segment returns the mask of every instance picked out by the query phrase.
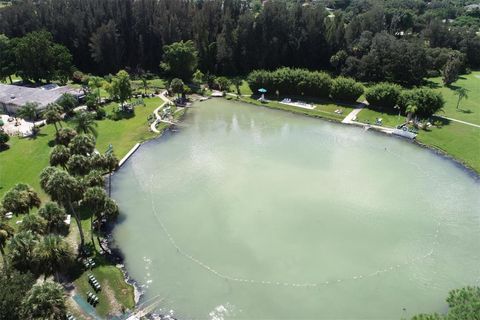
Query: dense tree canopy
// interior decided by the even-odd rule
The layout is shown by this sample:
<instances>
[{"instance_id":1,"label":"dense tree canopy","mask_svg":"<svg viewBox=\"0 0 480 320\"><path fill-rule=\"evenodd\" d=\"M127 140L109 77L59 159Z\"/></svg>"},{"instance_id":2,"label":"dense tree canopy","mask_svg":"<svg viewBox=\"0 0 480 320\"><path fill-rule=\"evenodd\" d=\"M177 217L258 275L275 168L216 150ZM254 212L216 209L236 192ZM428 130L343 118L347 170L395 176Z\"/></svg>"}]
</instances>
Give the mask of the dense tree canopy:
<instances>
[{"instance_id":1,"label":"dense tree canopy","mask_svg":"<svg viewBox=\"0 0 480 320\"><path fill-rule=\"evenodd\" d=\"M142 70L161 71L160 64L173 76L188 80L198 66L204 73L227 74L245 74L255 69L273 69L283 66L313 69L331 69L359 79L371 81L397 81L407 85L416 84L429 70L428 61L431 47L461 52L465 59L465 64L470 67L480 67L480 43L475 14L465 12L460 1L427 6L425 1L352 1L348 0L304 1L279 0L271 1L235 0L139 0L111 1L89 0L56 0L40 1L22 0L0 11L0 31L15 42L18 37L45 29L53 35L53 40L67 47L72 54L74 64L82 70L101 74L114 73L126 67L136 73ZM47 46L51 39L46 32L39 32L36 40L27 37L32 49L41 46L50 48L44 55L60 57L59 63L52 64L59 70L64 70L68 60L67 54L54 45ZM55 78L58 72L51 72L40 60L39 65L48 78ZM324 4L337 10L331 17ZM23 55L27 58L31 48L25 48ZM0 46L8 46L7 41L0 41ZM9 63L0 64L8 69ZM448 19L456 19L450 25ZM39 79L40 75L28 75ZM437 65L434 70L444 69ZM37 56L32 62L39 61Z\"/></svg>"}]
</instances>

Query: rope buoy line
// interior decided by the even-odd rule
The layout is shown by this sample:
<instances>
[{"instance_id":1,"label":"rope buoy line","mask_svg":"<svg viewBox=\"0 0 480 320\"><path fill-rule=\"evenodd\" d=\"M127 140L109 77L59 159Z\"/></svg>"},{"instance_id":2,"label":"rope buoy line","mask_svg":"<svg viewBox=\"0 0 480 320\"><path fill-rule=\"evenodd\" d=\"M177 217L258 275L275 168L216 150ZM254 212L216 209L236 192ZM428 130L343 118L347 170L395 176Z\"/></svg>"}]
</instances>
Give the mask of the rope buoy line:
<instances>
[{"instance_id":1,"label":"rope buoy line","mask_svg":"<svg viewBox=\"0 0 480 320\"><path fill-rule=\"evenodd\" d=\"M170 233L160 217L156 208L152 191L154 176L150 176L149 192L152 211L156 221L160 226L173 248L181 255L188 260L223 280L247 284L291 287L298 288L312 288L336 284L348 281L352 281L366 279L399 269L408 265L412 265L433 255L436 246L439 244L438 239L441 226L440 221L437 221L435 230L433 237L431 249L425 254L412 258L405 262L398 264L386 266L368 274L353 275L353 276L331 280L327 280L316 282L308 282L302 283L278 281L266 280L259 280L237 277L222 273L200 260L196 258L180 247ZM426 177L435 180L433 175L429 174L416 163L408 160L386 148L384 149L393 156L415 167ZM343 144L350 142L352 146L356 145L349 139L339 139L334 136L331 142ZM134 176L140 186L142 185L135 174ZM369 145L375 149L382 150L377 146ZM323 143L327 142L325 138ZM148 201L145 196L144 200Z\"/></svg>"}]
</instances>

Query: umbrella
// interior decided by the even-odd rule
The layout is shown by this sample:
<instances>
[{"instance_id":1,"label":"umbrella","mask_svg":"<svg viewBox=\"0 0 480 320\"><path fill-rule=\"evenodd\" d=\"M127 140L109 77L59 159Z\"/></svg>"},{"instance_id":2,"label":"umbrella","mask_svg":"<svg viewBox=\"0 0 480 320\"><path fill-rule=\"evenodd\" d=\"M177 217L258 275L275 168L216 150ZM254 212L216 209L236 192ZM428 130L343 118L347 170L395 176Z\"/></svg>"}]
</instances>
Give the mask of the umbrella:
<instances>
[{"instance_id":1,"label":"umbrella","mask_svg":"<svg viewBox=\"0 0 480 320\"><path fill-rule=\"evenodd\" d=\"M261 93L265 93L268 91L266 90L267 89L261 88L257 90Z\"/></svg>"}]
</instances>

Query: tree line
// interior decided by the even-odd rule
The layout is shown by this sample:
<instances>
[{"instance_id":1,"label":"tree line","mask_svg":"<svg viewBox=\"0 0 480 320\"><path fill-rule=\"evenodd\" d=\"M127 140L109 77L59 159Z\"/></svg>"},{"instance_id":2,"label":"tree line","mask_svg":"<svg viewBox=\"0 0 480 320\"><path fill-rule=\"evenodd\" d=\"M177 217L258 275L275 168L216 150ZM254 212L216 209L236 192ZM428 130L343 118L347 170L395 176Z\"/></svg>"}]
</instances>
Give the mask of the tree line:
<instances>
[{"instance_id":1,"label":"tree line","mask_svg":"<svg viewBox=\"0 0 480 320\"><path fill-rule=\"evenodd\" d=\"M75 66L84 71L99 74L115 73L124 67L134 73L145 71L160 72L162 58L172 43L191 40L196 50L199 69L205 73L232 75L246 74L255 69L275 69L282 66L327 70L366 81L393 81L408 85L417 84L427 75L440 72L452 56L460 62L460 68L480 66L480 38L473 27L449 25L441 20L446 14L438 14L435 6L427 6L421 1L334 1L331 5L337 9L332 16L320 2L277 0L261 3L251 0L48 0L40 1L20 0L0 11L0 32L11 38L21 37L33 31L46 30L52 34L54 40L70 50Z\"/></svg>"},{"instance_id":2,"label":"tree line","mask_svg":"<svg viewBox=\"0 0 480 320\"><path fill-rule=\"evenodd\" d=\"M444 107L443 97L433 90L424 88L407 89L397 84L383 82L366 88L360 83L351 78L341 76L333 78L325 72L311 71L305 69L281 68L273 71L263 70L256 70L250 73L247 79L251 89L255 92L262 88L267 90L270 95L284 96L288 95L307 96L346 102L355 103L364 92L370 108L378 108L388 112L397 112L402 111L410 116L416 115L426 119Z\"/></svg>"}]
</instances>

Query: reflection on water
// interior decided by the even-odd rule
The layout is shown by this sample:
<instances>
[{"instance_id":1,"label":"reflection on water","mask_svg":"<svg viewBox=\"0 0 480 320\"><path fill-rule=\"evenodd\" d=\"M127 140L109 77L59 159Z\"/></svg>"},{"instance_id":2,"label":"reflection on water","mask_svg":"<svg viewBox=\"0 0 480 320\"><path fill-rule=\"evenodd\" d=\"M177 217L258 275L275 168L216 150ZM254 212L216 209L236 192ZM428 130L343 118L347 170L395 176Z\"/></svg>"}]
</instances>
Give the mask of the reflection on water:
<instances>
[{"instance_id":1,"label":"reflection on water","mask_svg":"<svg viewBox=\"0 0 480 320\"><path fill-rule=\"evenodd\" d=\"M222 100L212 100L199 104L188 113L184 129L144 145L114 178L114 195L126 219L116 228L115 237L125 254L128 270L144 287L147 298L159 295L165 299L162 312L186 318L214 319L315 318L399 318L422 312L442 312L445 308L444 298L451 288L478 283L480 190L478 182L450 162L407 142L358 129Z\"/></svg>"}]
</instances>

